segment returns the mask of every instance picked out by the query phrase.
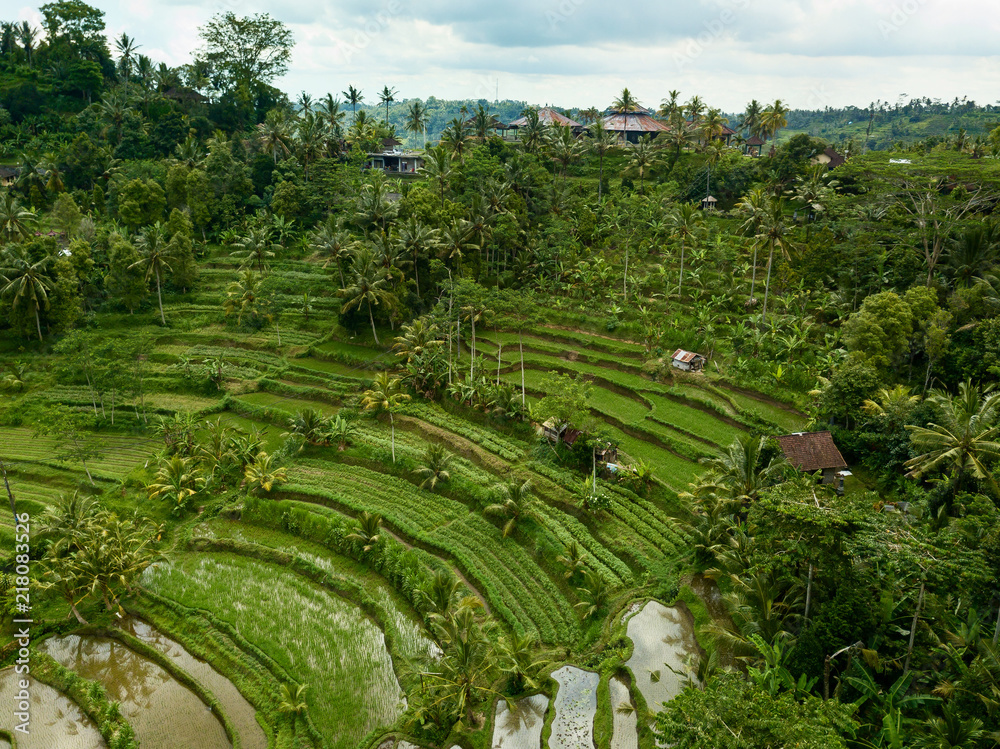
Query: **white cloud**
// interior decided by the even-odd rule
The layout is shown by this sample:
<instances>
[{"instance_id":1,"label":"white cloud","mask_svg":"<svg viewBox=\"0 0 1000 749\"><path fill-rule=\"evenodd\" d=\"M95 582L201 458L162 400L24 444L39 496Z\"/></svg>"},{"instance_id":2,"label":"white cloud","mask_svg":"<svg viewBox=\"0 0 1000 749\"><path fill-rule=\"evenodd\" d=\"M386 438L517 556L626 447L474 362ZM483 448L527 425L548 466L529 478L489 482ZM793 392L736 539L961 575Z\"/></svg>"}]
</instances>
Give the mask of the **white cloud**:
<instances>
[{"instance_id":1,"label":"white cloud","mask_svg":"<svg viewBox=\"0 0 1000 749\"><path fill-rule=\"evenodd\" d=\"M142 52L174 66L186 62L199 43L197 28L216 12L268 13L290 25L297 42L289 74L276 83L294 96L301 89L318 96L354 85L371 95L385 84L398 88L400 97L493 98L499 84L500 97L570 106L606 105L623 86L629 86L648 105L656 105L669 89L680 89L684 98L697 93L711 103L733 112L751 98L769 100L780 97L794 107L864 105L877 98L894 101L900 93L949 99L965 94L983 103L993 102L1000 87L1000 70L994 41L1000 31L1000 19L989 0L637 0L506 0L494 4L452 0L284 0L216 0L204 5L188 0L97 0L106 12L109 36L126 32L143 45ZM37 10L25 4L17 10L17 19L39 20Z\"/></svg>"}]
</instances>

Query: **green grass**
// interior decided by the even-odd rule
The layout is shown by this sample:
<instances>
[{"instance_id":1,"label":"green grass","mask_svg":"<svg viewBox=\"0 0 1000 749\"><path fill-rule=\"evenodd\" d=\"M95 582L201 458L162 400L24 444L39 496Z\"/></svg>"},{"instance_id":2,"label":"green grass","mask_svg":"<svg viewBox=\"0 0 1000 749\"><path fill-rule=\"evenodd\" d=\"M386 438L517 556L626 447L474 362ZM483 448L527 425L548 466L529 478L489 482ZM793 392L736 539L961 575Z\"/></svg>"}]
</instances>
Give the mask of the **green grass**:
<instances>
[{"instance_id":1,"label":"green grass","mask_svg":"<svg viewBox=\"0 0 1000 749\"><path fill-rule=\"evenodd\" d=\"M294 416L304 409L311 408L331 417L339 413L340 407L321 401L296 398L264 392L257 392L240 395L236 400L243 401L252 405L265 407Z\"/></svg>"},{"instance_id":2,"label":"green grass","mask_svg":"<svg viewBox=\"0 0 1000 749\"><path fill-rule=\"evenodd\" d=\"M337 362L324 360L308 357L304 357L289 360L290 366L301 368L312 371L360 380L370 380L376 375L376 371Z\"/></svg>"},{"instance_id":3,"label":"green grass","mask_svg":"<svg viewBox=\"0 0 1000 749\"><path fill-rule=\"evenodd\" d=\"M335 749L354 749L362 737L377 726L389 726L401 713L402 692L394 674L382 632L353 605L282 567L231 554L185 554L150 570L143 579L150 590L191 607L206 610L232 626L310 688L304 694L313 721Z\"/></svg>"}]
</instances>

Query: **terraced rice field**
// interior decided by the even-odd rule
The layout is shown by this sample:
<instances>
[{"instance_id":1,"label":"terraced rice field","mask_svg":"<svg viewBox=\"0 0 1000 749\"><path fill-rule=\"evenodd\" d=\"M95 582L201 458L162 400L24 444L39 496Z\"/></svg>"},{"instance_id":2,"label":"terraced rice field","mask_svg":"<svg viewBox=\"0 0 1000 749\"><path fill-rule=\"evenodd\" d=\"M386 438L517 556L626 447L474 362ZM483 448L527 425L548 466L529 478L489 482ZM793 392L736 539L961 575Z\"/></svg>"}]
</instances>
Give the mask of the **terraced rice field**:
<instances>
[{"instance_id":1,"label":"terraced rice field","mask_svg":"<svg viewBox=\"0 0 1000 749\"><path fill-rule=\"evenodd\" d=\"M87 462L94 477L116 479L126 475L134 469L145 464L153 448L153 440L111 433L100 434L102 455ZM60 467L77 467L55 459L57 452L57 441L54 437L38 436L31 429L19 428L0 428L0 457L9 462L33 462Z\"/></svg>"},{"instance_id":2,"label":"terraced rice field","mask_svg":"<svg viewBox=\"0 0 1000 749\"><path fill-rule=\"evenodd\" d=\"M337 749L353 749L364 735L377 726L388 726L402 713L405 698L396 678L382 632L351 604L284 568L232 554L179 554L169 563L150 568L143 581L152 591L192 607L207 610L236 628L239 633L276 659L280 665L309 686L305 696L312 719L323 734L332 738L331 746Z\"/></svg>"},{"instance_id":3,"label":"terraced rice field","mask_svg":"<svg viewBox=\"0 0 1000 749\"><path fill-rule=\"evenodd\" d=\"M305 409L310 408L328 416L334 416L339 412L340 408L327 402L293 397L264 392L258 392L240 395L237 399L255 406L261 406L293 416Z\"/></svg>"},{"instance_id":4,"label":"terraced rice field","mask_svg":"<svg viewBox=\"0 0 1000 749\"><path fill-rule=\"evenodd\" d=\"M21 677L14 674L13 666L0 671L0 698L5 706L0 716L0 729L18 737L17 749L105 749L106 745L97 728L69 698L51 687L31 678L31 721L30 732L27 736L13 732L15 727L13 714L14 696L18 693L17 684Z\"/></svg>"},{"instance_id":5,"label":"terraced rice field","mask_svg":"<svg viewBox=\"0 0 1000 749\"><path fill-rule=\"evenodd\" d=\"M392 529L410 539L431 547L452 558L488 599L492 608L517 631L530 633L549 643L573 641L578 631L577 617L571 605L549 577L514 539L503 539L495 526L460 502L418 489L408 482L361 468L314 460L303 460L289 471L289 484L282 488L285 493L309 497L315 502L355 512L367 511L380 514Z\"/></svg>"}]
</instances>

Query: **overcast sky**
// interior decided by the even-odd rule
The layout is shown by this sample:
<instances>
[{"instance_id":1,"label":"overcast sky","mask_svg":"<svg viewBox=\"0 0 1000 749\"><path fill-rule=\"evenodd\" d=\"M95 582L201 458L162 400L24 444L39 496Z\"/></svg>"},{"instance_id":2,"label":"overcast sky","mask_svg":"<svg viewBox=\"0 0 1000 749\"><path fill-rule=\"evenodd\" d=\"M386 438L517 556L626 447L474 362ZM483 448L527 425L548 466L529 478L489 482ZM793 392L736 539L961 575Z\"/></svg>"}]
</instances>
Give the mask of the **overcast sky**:
<instances>
[{"instance_id":1,"label":"overcast sky","mask_svg":"<svg viewBox=\"0 0 1000 749\"><path fill-rule=\"evenodd\" d=\"M290 26L296 41L290 71L275 83L294 97L302 89L316 96L343 91L349 84L361 88L370 102L385 83L399 90L398 98L506 98L565 107L605 107L625 85L647 106L656 106L671 88L681 91L682 101L694 94L727 111L740 111L751 97L765 102L780 97L794 108L817 108L921 96L949 100L966 95L982 104L1000 100L999 15L992 0L601 0L287 0L100 0L92 3L105 11L109 37L126 32L142 45L141 52L173 66L187 62L198 45L198 26L215 13L231 10L240 15L266 11ZM34 5L22 5L18 19L41 20Z\"/></svg>"}]
</instances>

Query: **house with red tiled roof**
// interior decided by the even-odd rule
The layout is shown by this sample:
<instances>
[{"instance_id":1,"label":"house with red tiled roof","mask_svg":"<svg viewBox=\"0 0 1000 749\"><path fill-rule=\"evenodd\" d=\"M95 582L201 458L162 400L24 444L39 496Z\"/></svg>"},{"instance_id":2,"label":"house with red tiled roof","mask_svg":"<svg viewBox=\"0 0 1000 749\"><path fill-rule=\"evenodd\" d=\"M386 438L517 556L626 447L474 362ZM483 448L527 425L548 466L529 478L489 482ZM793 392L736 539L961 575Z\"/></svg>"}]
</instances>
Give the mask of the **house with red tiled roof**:
<instances>
[{"instance_id":1,"label":"house with red tiled roof","mask_svg":"<svg viewBox=\"0 0 1000 749\"><path fill-rule=\"evenodd\" d=\"M777 437L781 450L790 464L798 470L807 473L822 471L822 483L833 483L840 476L844 475L848 466L836 445L829 431L808 433L797 433Z\"/></svg>"}]
</instances>

